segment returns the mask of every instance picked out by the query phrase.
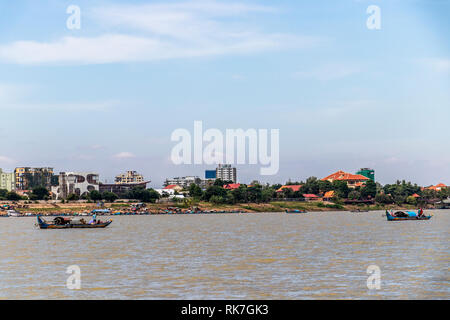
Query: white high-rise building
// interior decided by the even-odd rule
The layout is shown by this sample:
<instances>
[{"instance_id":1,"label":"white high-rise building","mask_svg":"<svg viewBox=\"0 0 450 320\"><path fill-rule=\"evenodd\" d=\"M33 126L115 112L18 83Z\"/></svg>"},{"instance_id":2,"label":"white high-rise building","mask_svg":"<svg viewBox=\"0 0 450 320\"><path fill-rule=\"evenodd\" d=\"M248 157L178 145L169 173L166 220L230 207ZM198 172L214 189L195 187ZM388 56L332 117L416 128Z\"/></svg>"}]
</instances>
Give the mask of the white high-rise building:
<instances>
[{"instance_id":1,"label":"white high-rise building","mask_svg":"<svg viewBox=\"0 0 450 320\"><path fill-rule=\"evenodd\" d=\"M236 168L231 166L232 165L222 165L220 163L216 169L216 179L220 179L224 181L231 181L234 183L238 182L237 181L237 172Z\"/></svg>"}]
</instances>

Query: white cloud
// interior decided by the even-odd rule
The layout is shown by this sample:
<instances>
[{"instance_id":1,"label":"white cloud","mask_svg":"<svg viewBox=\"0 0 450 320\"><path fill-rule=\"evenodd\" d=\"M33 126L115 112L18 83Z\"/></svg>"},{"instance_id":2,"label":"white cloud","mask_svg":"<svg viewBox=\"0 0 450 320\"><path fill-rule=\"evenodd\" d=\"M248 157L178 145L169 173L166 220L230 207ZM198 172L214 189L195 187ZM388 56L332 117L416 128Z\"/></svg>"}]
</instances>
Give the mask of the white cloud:
<instances>
[{"instance_id":1,"label":"white cloud","mask_svg":"<svg viewBox=\"0 0 450 320\"><path fill-rule=\"evenodd\" d=\"M113 157L117 159L128 159L137 157L132 153L130 152L121 152L119 153L114 155Z\"/></svg>"},{"instance_id":2,"label":"white cloud","mask_svg":"<svg viewBox=\"0 0 450 320\"><path fill-rule=\"evenodd\" d=\"M312 46L318 43L318 39L311 37L303 37L280 33L267 33L253 28L242 21L236 22L236 16L257 12L273 12L272 8L261 6L252 6L236 3L221 3L214 1L202 1L165 4L109 6L88 10L88 16L109 32L89 37L66 37L48 42L28 41L18 41L8 44L0 45L0 60L20 64L93 64L116 63L134 61L146 61L237 54L243 54L294 47Z\"/></svg>"}]
</instances>

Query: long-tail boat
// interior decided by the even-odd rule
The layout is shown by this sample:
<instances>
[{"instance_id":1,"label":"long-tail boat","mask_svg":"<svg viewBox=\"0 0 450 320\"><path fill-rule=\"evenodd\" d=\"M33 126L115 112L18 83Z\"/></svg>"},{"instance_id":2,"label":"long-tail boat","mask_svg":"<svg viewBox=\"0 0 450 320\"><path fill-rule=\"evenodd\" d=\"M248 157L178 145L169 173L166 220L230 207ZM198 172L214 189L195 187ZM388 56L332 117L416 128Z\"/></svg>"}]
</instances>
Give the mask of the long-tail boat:
<instances>
[{"instance_id":1,"label":"long-tail boat","mask_svg":"<svg viewBox=\"0 0 450 320\"><path fill-rule=\"evenodd\" d=\"M431 219L432 215L424 215L424 214L417 213L413 211L397 211L395 212L386 210L386 216L388 221L394 221L415 220L427 220Z\"/></svg>"},{"instance_id":2,"label":"long-tail boat","mask_svg":"<svg viewBox=\"0 0 450 320\"><path fill-rule=\"evenodd\" d=\"M73 219L69 218L59 217L54 218L52 222L48 222L39 216L37 216L38 225L40 229L58 229L81 228L104 228L111 224L113 220L102 221L94 219L89 223L85 222L83 218L78 220L79 219Z\"/></svg>"}]
</instances>

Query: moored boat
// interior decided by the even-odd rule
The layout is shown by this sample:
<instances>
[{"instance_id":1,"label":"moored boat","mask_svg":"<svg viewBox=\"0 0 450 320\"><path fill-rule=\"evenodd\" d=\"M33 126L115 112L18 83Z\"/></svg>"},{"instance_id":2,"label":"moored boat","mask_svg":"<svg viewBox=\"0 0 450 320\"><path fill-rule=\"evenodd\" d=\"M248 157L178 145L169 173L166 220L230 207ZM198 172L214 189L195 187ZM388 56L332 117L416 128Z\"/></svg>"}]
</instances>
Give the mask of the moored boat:
<instances>
[{"instance_id":1,"label":"moored boat","mask_svg":"<svg viewBox=\"0 0 450 320\"><path fill-rule=\"evenodd\" d=\"M285 212L289 214L302 213L307 213L307 211L305 210L296 209L292 209L290 210L285 210Z\"/></svg>"},{"instance_id":2,"label":"moored boat","mask_svg":"<svg viewBox=\"0 0 450 320\"><path fill-rule=\"evenodd\" d=\"M91 222L87 223L84 219L73 219L69 218L59 217L54 218L52 222L44 220L41 216L37 216L38 225L40 229L61 229L78 228L82 229L87 228L104 228L111 224L112 220L104 221L97 220L94 218Z\"/></svg>"},{"instance_id":3,"label":"moored boat","mask_svg":"<svg viewBox=\"0 0 450 320\"><path fill-rule=\"evenodd\" d=\"M415 220L427 220L431 219L432 215L424 215L423 212L420 214L421 211L419 209L419 213L417 213L413 211L397 211L395 212L386 210L386 217L388 221L394 221Z\"/></svg>"}]
</instances>

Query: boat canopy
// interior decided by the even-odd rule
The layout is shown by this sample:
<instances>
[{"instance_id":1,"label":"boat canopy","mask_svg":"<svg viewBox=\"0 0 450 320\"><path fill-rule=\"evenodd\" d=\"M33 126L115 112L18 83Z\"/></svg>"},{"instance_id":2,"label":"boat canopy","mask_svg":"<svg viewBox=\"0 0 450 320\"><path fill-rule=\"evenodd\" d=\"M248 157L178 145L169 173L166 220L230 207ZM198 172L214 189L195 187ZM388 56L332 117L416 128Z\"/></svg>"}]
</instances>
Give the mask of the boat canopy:
<instances>
[{"instance_id":1,"label":"boat canopy","mask_svg":"<svg viewBox=\"0 0 450 320\"><path fill-rule=\"evenodd\" d=\"M92 213L108 213L112 212L108 209L95 209L90 212Z\"/></svg>"}]
</instances>

